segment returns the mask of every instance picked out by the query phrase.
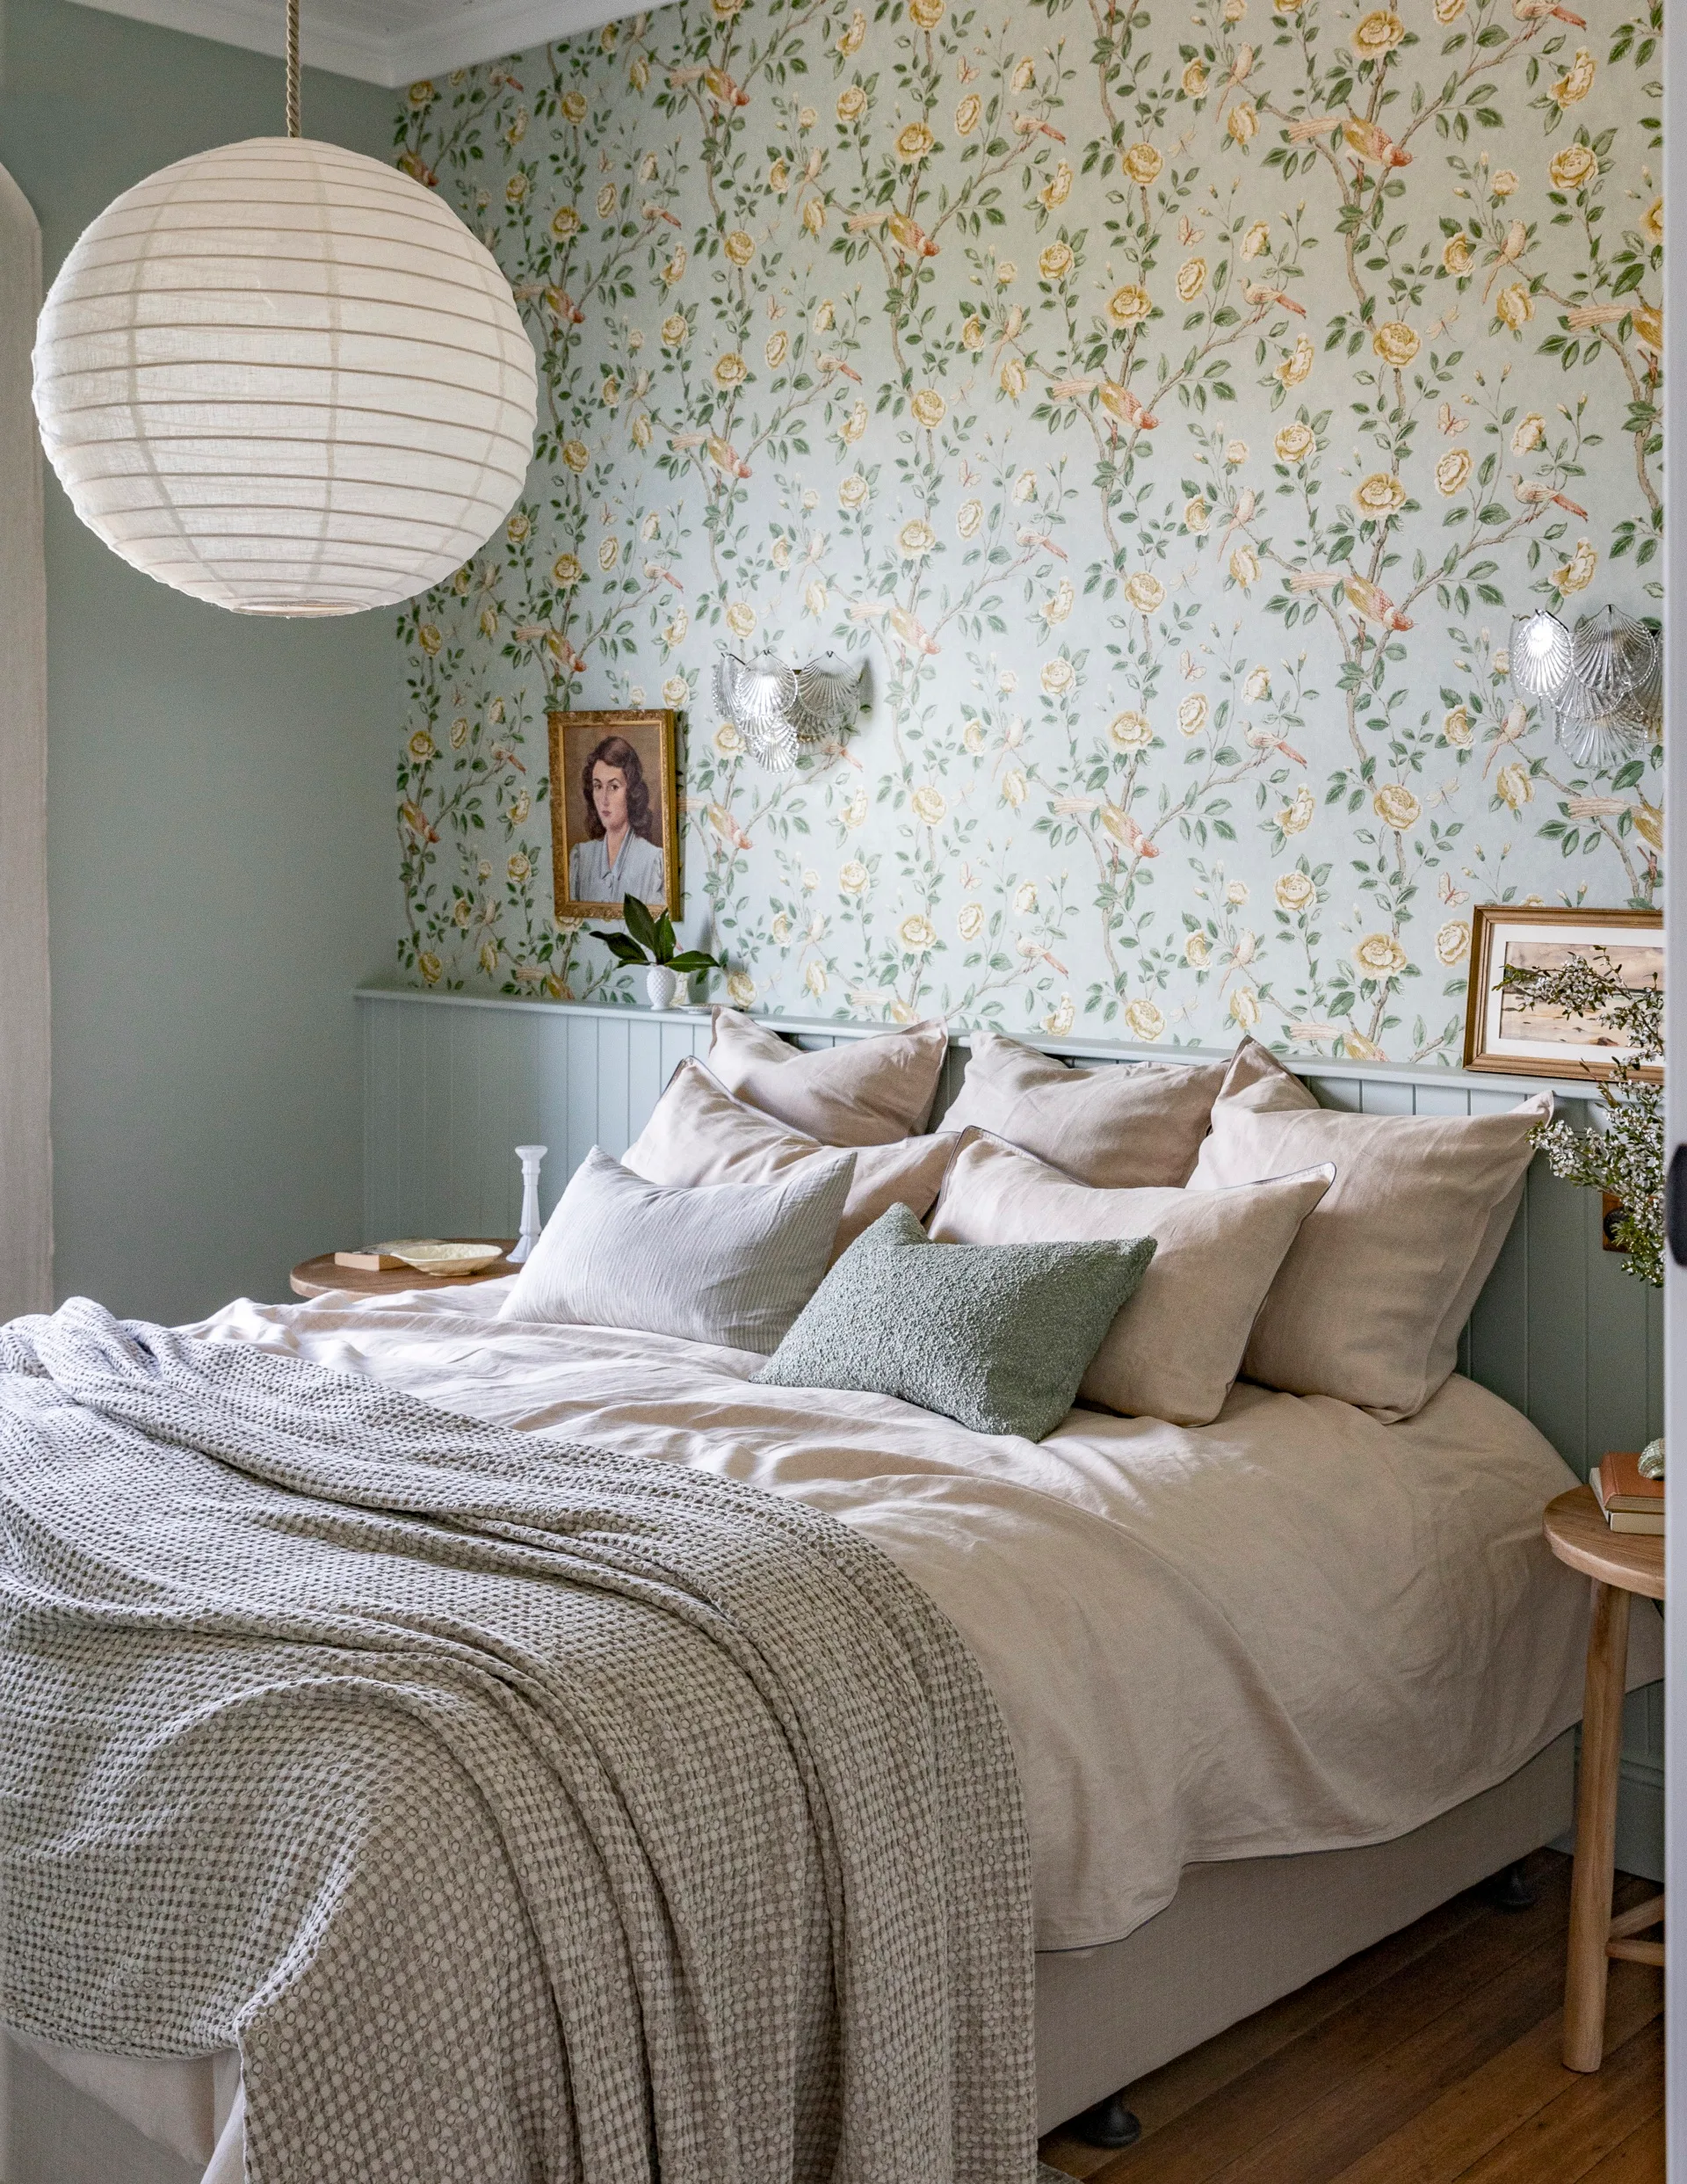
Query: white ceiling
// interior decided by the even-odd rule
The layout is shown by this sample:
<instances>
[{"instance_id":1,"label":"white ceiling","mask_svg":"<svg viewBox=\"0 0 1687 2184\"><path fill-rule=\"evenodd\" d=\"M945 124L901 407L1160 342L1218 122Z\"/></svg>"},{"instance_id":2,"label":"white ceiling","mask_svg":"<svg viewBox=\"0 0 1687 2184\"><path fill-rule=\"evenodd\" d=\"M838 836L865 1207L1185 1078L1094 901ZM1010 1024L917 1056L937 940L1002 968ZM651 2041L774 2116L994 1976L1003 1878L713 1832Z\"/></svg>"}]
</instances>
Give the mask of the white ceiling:
<instances>
[{"instance_id":1,"label":"white ceiling","mask_svg":"<svg viewBox=\"0 0 1687 2184\"><path fill-rule=\"evenodd\" d=\"M301 47L305 63L392 88L613 21L629 11L625 0L301 0ZM78 4L280 57L285 50L284 0L78 0Z\"/></svg>"}]
</instances>

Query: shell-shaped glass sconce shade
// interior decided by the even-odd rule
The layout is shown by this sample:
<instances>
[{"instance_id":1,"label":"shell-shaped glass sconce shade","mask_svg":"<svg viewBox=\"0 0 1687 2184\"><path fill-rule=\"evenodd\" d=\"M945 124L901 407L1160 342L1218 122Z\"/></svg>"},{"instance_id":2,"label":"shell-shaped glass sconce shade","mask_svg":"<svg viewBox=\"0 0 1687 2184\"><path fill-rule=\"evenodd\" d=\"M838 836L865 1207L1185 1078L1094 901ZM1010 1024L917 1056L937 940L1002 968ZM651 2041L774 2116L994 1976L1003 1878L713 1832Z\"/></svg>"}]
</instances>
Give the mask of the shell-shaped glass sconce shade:
<instances>
[{"instance_id":1,"label":"shell-shaped glass sconce shade","mask_svg":"<svg viewBox=\"0 0 1687 2184\"><path fill-rule=\"evenodd\" d=\"M797 763L802 745L833 740L846 730L860 704L862 667L830 653L794 671L771 650L749 662L723 650L714 669L714 693L720 708L742 732L752 754L771 771L787 771Z\"/></svg>"},{"instance_id":2,"label":"shell-shaped glass sconce shade","mask_svg":"<svg viewBox=\"0 0 1687 2184\"><path fill-rule=\"evenodd\" d=\"M1559 617L1544 608L1527 615L1513 617L1510 649L1510 673L1514 686L1521 695L1539 701L1555 701L1572 671L1573 643L1570 632Z\"/></svg>"},{"instance_id":3,"label":"shell-shaped glass sconce shade","mask_svg":"<svg viewBox=\"0 0 1687 2184\"><path fill-rule=\"evenodd\" d=\"M843 733L860 705L860 663L849 663L832 651L822 658L795 671L795 692L799 733L804 741L817 741Z\"/></svg>"}]
</instances>

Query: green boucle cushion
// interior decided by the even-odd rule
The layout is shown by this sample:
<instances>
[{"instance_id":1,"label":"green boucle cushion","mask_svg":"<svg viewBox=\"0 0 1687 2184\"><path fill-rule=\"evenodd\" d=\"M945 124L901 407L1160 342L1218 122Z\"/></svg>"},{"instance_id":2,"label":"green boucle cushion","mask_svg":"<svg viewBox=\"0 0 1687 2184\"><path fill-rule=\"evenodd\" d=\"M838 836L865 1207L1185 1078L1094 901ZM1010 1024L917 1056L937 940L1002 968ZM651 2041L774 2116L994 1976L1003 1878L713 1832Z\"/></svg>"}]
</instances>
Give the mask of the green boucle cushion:
<instances>
[{"instance_id":1,"label":"green boucle cushion","mask_svg":"<svg viewBox=\"0 0 1687 2184\"><path fill-rule=\"evenodd\" d=\"M932 1243L908 1207L897 1204L879 1218L837 1259L756 1380L765 1384L860 1389L890 1395L955 1419L973 1431L1043 1440L1068 1413L1083 1375L1117 1314L1134 1292L1155 1251L1155 1239L974 1246Z\"/></svg>"}]
</instances>

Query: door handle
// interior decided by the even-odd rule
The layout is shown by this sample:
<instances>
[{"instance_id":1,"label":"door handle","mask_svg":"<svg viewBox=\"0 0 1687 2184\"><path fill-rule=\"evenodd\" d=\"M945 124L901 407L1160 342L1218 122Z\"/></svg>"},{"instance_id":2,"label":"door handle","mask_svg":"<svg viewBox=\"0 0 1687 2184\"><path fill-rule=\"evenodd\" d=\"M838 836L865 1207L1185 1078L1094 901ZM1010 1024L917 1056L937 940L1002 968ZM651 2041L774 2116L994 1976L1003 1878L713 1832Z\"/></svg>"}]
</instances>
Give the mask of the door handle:
<instances>
[{"instance_id":1,"label":"door handle","mask_svg":"<svg viewBox=\"0 0 1687 2184\"><path fill-rule=\"evenodd\" d=\"M1687 1143L1676 1144L1669 1163L1665 1188L1665 1231L1671 1256L1678 1266L1687 1266Z\"/></svg>"}]
</instances>

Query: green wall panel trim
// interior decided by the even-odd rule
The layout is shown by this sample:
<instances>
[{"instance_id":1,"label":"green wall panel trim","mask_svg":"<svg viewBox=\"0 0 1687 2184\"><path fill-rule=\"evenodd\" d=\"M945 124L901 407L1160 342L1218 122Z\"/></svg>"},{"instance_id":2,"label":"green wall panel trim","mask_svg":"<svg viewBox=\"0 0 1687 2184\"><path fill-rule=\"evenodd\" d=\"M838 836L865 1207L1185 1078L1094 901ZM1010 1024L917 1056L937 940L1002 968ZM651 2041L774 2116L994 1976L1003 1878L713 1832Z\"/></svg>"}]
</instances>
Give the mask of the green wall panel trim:
<instances>
[{"instance_id":1,"label":"green wall panel trim","mask_svg":"<svg viewBox=\"0 0 1687 2184\"><path fill-rule=\"evenodd\" d=\"M49 470L47 482L49 882L54 1022L54 1208L58 1293L91 1293L120 1312L169 1321L200 1316L235 1293L284 1296L288 1267L358 1222L361 1057L351 987L381 962L393 913L388 723L401 691L386 614L318 624L236 617L177 594L128 569L76 520ZM283 69L277 61L55 0L6 0L0 157L39 214L49 279L87 221L147 172L218 142L283 130ZM380 156L389 147L390 94L313 70L304 81L304 120L310 133Z\"/></svg>"},{"instance_id":2,"label":"green wall panel trim","mask_svg":"<svg viewBox=\"0 0 1687 2184\"><path fill-rule=\"evenodd\" d=\"M618 1156L638 1133L679 1058L708 1052L712 1023L707 1007L657 1012L609 1005L567 1005L368 986L359 991L366 1043L365 1228L370 1238L404 1233L508 1233L519 1215L519 1176L512 1146L531 1137L551 1146L540 1191L547 1211L594 1142ZM1595 1195L1556 1180L1540 1157L1531 1165L1518 1218L1465 1332L1462 1367L1531 1417L1580 1476L1606 1448L1640 1445L1662 1428L1662 1299L1625 1273L1622 1257L1603 1250ZM1423 1067L1337 1063L1284 1056L1326 1104L1377 1113L1454 1113L1511 1107L1539 1082ZM1090 1063L1169 1057L1168 1048L1079 1039L1032 1042ZM866 1036L882 1027L780 1017L776 1028L809 1046ZM965 1032L956 1032L945 1063L938 1112L952 1099L965 1065ZM1584 1122L1592 1107L1586 1085L1560 1084L1560 1111Z\"/></svg>"},{"instance_id":3,"label":"green wall panel trim","mask_svg":"<svg viewBox=\"0 0 1687 2184\"><path fill-rule=\"evenodd\" d=\"M1588 1104L1589 1086L1579 1080L1527 1078L1437 1066L1342 1059L1274 1050L1277 1060L1292 1073L1338 1085L1408 1085L1415 1088L1408 1113L1469 1112L1466 1095L1475 1094L1502 1107L1547 1088L1560 1099ZM709 998L658 1011L633 999L562 1002L525 997L433 991L386 980L372 980L356 990L359 1002L400 1001L438 1010L467 1010L623 1024L632 1019L708 1027L714 1005L735 1005ZM1013 1034L1041 1052L1075 1061L1190 1063L1228 1056L1242 1034L1220 1046L1122 1041L1097 1035L1059 1035ZM754 1012L757 1019L802 1047L876 1036L895 1027L882 1021ZM952 1050L946 1064L959 1080L968 1029L952 1025ZM1358 1104L1365 1095L1357 1092L1326 1104Z\"/></svg>"}]
</instances>

